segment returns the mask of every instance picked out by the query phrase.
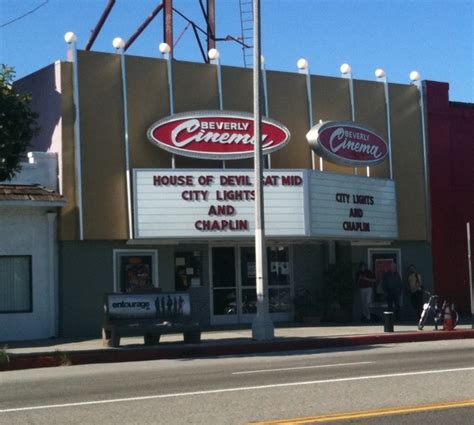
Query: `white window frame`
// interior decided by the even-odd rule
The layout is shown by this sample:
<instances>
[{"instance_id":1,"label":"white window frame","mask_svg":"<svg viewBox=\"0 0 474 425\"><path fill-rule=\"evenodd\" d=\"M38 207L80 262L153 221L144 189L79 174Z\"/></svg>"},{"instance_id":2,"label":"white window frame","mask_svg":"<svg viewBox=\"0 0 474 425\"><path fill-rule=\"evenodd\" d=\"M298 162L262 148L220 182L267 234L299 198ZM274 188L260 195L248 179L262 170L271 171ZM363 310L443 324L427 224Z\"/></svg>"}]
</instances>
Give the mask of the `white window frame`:
<instances>
[{"instance_id":1,"label":"white window frame","mask_svg":"<svg viewBox=\"0 0 474 425\"><path fill-rule=\"evenodd\" d=\"M120 292L119 271L120 263L119 259L124 256L152 256L152 284L155 288L159 288L158 279L158 251L154 249L113 249L113 284L114 292Z\"/></svg>"}]
</instances>

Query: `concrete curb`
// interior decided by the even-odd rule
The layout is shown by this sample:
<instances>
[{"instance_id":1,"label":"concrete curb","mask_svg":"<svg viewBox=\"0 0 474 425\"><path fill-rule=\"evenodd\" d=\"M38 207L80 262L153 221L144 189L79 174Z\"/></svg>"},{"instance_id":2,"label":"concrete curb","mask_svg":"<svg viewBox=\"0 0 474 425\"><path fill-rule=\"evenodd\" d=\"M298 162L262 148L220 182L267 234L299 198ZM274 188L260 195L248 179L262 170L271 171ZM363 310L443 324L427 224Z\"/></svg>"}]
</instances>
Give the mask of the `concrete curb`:
<instances>
[{"instance_id":1,"label":"concrete curb","mask_svg":"<svg viewBox=\"0 0 474 425\"><path fill-rule=\"evenodd\" d=\"M474 329L460 329L452 331L431 331L390 333L316 338L312 337L297 339L289 339L266 342L258 342L254 341L233 343L233 342L214 344L180 344L176 346L164 346L157 347L105 349L81 351L60 351L52 353L8 354L9 361L0 363L0 371L8 371L37 368L76 365L170 359L225 356L234 355L246 355L288 351L349 347L368 345L461 339L469 339L474 338Z\"/></svg>"}]
</instances>

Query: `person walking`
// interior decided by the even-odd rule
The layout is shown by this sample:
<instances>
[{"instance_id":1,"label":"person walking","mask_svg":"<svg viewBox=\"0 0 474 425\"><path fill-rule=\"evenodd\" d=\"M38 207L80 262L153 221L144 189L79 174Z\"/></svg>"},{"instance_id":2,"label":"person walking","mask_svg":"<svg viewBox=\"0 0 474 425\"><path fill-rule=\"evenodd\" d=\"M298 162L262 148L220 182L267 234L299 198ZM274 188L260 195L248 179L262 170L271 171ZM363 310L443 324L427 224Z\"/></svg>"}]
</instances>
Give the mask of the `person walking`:
<instances>
[{"instance_id":1,"label":"person walking","mask_svg":"<svg viewBox=\"0 0 474 425\"><path fill-rule=\"evenodd\" d=\"M413 308L418 318L419 318L423 309L423 291L422 278L419 272L418 273L414 264L412 264L408 267L407 276L407 285L409 290L411 302Z\"/></svg>"},{"instance_id":2,"label":"person walking","mask_svg":"<svg viewBox=\"0 0 474 425\"><path fill-rule=\"evenodd\" d=\"M385 273L383 279L383 289L386 296L389 311L393 311L395 314L395 320L399 321L401 317L400 314L400 298L402 291L402 281L400 276L397 270L397 264L392 262L391 270Z\"/></svg>"},{"instance_id":3,"label":"person walking","mask_svg":"<svg viewBox=\"0 0 474 425\"><path fill-rule=\"evenodd\" d=\"M361 318L362 322L369 322L371 318L370 311L370 305L372 301L373 287L375 283L375 277L373 273L368 269L366 263L360 262L358 270L356 276L356 283L359 289L361 304L362 316Z\"/></svg>"}]
</instances>

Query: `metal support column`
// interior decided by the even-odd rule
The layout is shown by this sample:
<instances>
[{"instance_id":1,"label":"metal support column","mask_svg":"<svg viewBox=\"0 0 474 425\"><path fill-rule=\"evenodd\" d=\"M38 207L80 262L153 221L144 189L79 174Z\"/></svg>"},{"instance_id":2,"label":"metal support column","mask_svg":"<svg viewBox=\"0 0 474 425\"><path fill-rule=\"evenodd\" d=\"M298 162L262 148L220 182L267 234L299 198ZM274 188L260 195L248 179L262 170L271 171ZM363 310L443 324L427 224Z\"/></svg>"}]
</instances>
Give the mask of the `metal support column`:
<instances>
[{"instance_id":1,"label":"metal support column","mask_svg":"<svg viewBox=\"0 0 474 425\"><path fill-rule=\"evenodd\" d=\"M126 72L125 53L124 46L125 48L125 43L121 38L116 38L113 42L114 46L117 50L120 56L122 91L123 109L124 131L124 141L125 163L126 181L127 203L128 227L128 236L129 240L133 240L133 221L131 187L130 164L129 139L128 103L127 80Z\"/></svg>"},{"instance_id":2,"label":"metal support column","mask_svg":"<svg viewBox=\"0 0 474 425\"><path fill-rule=\"evenodd\" d=\"M377 69L376 72L377 81L378 81L384 84L384 95L386 110L386 118L388 143L389 155L389 176L392 181L393 177L393 171L392 148L391 125L390 110L389 87L387 77L385 73L382 69Z\"/></svg>"},{"instance_id":3,"label":"metal support column","mask_svg":"<svg viewBox=\"0 0 474 425\"><path fill-rule=\"evenodd\" d=\"M314 126L313 117L312 92L309 65L306 59L300 59L297 63L299 73L305 75L306 89L308 108L308 115L309 127L310 129ZM312 169L315 170L316 168L316 159L314 151L310 148L311 155L311 159ZM319 170L323 172L323 160L320 156L319 163Z\"/></svg>"},{"instance_id":4,"label":"metal support column","mask_svg":"<svg viewBox=\"0 0 474 425\"><path fill-rule=\"evenodd\" d=\"M419 93L419 101L421 118L422 132L423 161L423 168L425 204L426 230L427 239L431 242L431 221L430 198L429 180L428 157L428 152L426 130L425 105L424 92L424 86L422 82L419 78L419 74L417 73L418 78L412 81L414 86L418 89Z\"/></svg>"}]
</instances>

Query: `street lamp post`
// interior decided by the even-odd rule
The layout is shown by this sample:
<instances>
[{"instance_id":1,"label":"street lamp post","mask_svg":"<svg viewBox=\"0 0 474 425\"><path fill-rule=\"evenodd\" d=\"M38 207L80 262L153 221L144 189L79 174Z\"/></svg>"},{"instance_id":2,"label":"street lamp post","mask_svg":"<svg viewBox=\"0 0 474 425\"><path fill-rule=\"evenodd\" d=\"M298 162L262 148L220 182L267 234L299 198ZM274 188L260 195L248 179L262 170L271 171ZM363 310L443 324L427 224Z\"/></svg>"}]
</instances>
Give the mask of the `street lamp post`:
<instances>
[{"instance_id":1,"label":"street lamp post","mask_svg":"<svg viewBox=\"0 0 474 425\"><path fill-rule=\"evenodd\" d=\"M252 324L252 337L256 340L270 340L274 338L274 327L269 313L267 271L266 245L265 241L264 220L263 177L262 163L263 163L261 140L261 107L260 103L261 99L261 62L260 13L260 0L253 0L254 32L253 65L254 131L254 176L255 198L255 247L256 269L257 312Z\"/></svg>"}]
</instances>

